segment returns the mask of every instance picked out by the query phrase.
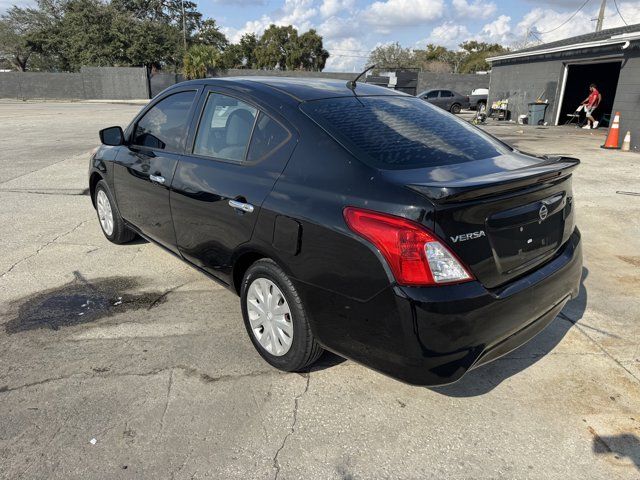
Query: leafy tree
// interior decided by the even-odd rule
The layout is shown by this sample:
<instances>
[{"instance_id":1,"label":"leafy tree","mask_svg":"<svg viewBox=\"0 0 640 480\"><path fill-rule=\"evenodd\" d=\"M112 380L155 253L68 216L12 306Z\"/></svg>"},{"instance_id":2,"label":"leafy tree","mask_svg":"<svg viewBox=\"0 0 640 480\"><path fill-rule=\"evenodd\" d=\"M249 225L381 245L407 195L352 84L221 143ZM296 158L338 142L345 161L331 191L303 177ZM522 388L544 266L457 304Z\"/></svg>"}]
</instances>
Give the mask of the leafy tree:
<instances>
[{"instance_id":1,"label":"leafy tree","mask_svg":"<svg viewBox=\"0 0 640 480\"><path fill-rule=\"evenodd\" d=\"M297 47L299 63L299 67L304 70L313 71L322 71L329 56L329 52L323 48L323 41L322 36L318 35L314 29L312 29L299 36L297 43Z\"/></svg>"},{"instance_id":2,"label":"leafy tree","mask_svg":"<svg viewBox=\"0 0 640 480\"><path fill-rule=\"evenodd\" d=\"M6 58L9 63L15 68L20 71L26 71L28 62L33 52L31 48L27 45L25 34L29 31L29 24L24 17L22 10L14 6L4 15L0 16L0 57Z\"/></svg>"},{"instance_id":3,"label":"leafy tree","mask_svg":"<svg viewBox=\"0 0 640 480\"><path fill-rule=\"evenodd\" d=\"M129 13L139 20L147 20L172 25L182 31L183 25L183 20L182 9L184 4L184 16L187 38L191 38L192 34L202 27L202 15L197 9L197 4L189 0L184 0L183 4L180 0L111 0L111 4L117 11Z\"/></svg>"},{"instance_id":4,"label":"leafy tree","mask_svg":"<svg viewBox=\"0 0 640 480\"><path fill-rule=\"evenodd\" d=\"M427 71L441 73L449 73L452 71L452 67L447 61L449 50L443 46L431 44L429 44L423 49L414 50L414 66L424 71Z\"/></svg>"},{"instance_id":5,"label":"leafy tree","mask_svg":"<svg viewBox=\"0 0 640 480\"><path fill-rule=\"evenodd\" d=\"M155 21L148 18L139 18L128 12L119 11L111 4L107 4L97 0L67 0L55 11L50 7L27 10L36 20L37 26L26 37L27 43L31 49L50 61L50 67L55 70L76 71L83 65L96 66L151 66L174 65L179 63L183 54L180 29L165 22Z\"/></svg>"},{"instance_id":6,"label":"leafy tree","mask_svg":"<svg viewBox=\"0 0 640 480\"><path fill-rule=\"evenodd\" d=\"M478 42L474 40L460 44L462 60L460 61L459 73L474 73L478 71L485 71L490 69L490 64L485 60L490 57L508 52L510 50L499 44L491 44L483 42Z\"/></svg>"},{"instance_id":7,"label":"leafy tree","mask_svg":"<svg viewBox=\"0 0 640 480\"><path fill-rule=\"evenodd\" d=\"M297 30L292 26L277 26L272 23L265 31L257 43L255 50L256 61L258 68L270 69L274 69L278 68L284 70L291 66L289 62L297 58L291 55L292 50L294 50L298 37Z\"/></svg>"},{"instance_id":8,"label":"leafy tree","mask_svg":"<svg viewBox=\"0 0 640 480\"><path fill-rule=\"evenodd\" d=\"M142 66L153 67L157 69L163 66L174 66L180 64L183 51L182 36L179 30L167 24L147 20L138 21L126 16L118 15L114 24L115 32L128 32L126 38L119 37L122 50L119 62L124 65ZM128 30L121 30L120 24L129 25Z\"/></svg>"},{"instance_id":9,"label":"leafy tree","mask_svg":"<svg viewBox=\"0 0 640 480\"><path fill-rule=\"evenodd\" d=\"M220 66L225 69L236 68L240 68L244 67L244 60L242 50L240 44L231 44L227 46L220 56Z\"/></svg>"},{"instance_id":10,"label":"leafy tree","mask_svg":"<svg viewBox=\"0 0 640 480\"><path fill-rule=\"evenodd\" d=\"M190 47L185 55L183 62L183 74L188 79L192 79L205 78L212 70L218 66L219 60L219 52L213 47L209 45L197 44Z\"/></svg>"},{"instance_id":11,"label":"leafy tree","mask_svg":"<svg viewBox=\"0 0 640 480\"><path fill-rule=\"evenodd\" d=\"M238 44L230 44L224 51L221 56L221 63L224 68L257 68L257 60L255 55L255 51L258 43L258 39L254 33L244 34Z\"/></svg>"},{"instance_id":12,"label":"leafy tree","mask_svg":"<svg viewBox=\"0 0 640 480\"><path fill-rule=\"evenodd\" d=\"M222 32L214 19L206 19L201 24L193 39L194 43L198 43L212 46L221 52L229 45L229 41L223 32Z\"/></svg>"},{"instance_id":13,"label":"leafy tree","mask_svg":"<svg viewBox=\"0 0 640 480\"><path fill-rule=\"evenodd\" d=\"M300 35L293 26L277 26L272 24L256 42L255 36L243 37L244 42L241 42L244 57L248 65L266 69L297 70L322 71L330 54L324 49L322 37L313 29ZM255 56L255 62L252 62L251 56ZM253 55L248 54L253 49Z\"/></svg>"},{"instance_id":14,"label":"leafy tree","mask_svg":"<svg viewBox=\"0 0 640 480\"><path fill-rule=\"evenodd\" d=\"M376 47L369 55L368 63L376 65L378 69L389 69L403 67L414 67L414 54L412 50L408 48L404 48L397 42L390 44Z\"/></svg>"}]
</instances>

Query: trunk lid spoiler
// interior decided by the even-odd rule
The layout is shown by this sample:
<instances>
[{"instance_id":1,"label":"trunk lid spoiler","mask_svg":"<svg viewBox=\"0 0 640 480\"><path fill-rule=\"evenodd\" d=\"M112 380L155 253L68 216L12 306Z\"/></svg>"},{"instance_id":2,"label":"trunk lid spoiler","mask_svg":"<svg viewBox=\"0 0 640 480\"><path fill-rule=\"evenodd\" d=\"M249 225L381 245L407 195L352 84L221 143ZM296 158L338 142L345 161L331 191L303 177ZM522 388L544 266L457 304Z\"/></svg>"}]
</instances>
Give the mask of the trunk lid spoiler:
<instances>
[{"instance_id":1,"label":"trunk lid spoiler","mask_svg":"<svg viewBox=\"0 0 640 480\"><path fill-rule=\"evenodd\" d=\"M489 172L475 176L467 176L463 178L453 178L449 180L417 182L407 179L406 186L418 192L438 204L455 203L500 194L538 184L543 184L559 180L569 175L581 163L578 159L562 156L544 156L536 157L538 161L513 169L498 169L494 167L493 172Z\"/></svg>"}]
</instances>

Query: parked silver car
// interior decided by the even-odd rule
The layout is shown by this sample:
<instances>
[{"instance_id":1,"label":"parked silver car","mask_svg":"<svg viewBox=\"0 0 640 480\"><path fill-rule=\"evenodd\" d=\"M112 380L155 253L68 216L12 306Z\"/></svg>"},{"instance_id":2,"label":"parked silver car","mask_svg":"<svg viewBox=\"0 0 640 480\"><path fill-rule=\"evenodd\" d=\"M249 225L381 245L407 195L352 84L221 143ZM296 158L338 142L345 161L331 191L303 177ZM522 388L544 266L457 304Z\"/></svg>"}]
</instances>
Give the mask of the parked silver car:
<instances>
[{"instance_id":1,"label":"parked silver car","mask_svg":"<svg viewBox=\"0 0 640 480\"><path fill-rule=\"evenodd\" d=\"M428 90L421 93L417 96L422 99L439 107L449 111L455 114L459 114L463 108L468 110L470 107L470 100L468 96L463 95L451 90L441 89L434 89L432 90Z\"/></svg>"}]
</instances>

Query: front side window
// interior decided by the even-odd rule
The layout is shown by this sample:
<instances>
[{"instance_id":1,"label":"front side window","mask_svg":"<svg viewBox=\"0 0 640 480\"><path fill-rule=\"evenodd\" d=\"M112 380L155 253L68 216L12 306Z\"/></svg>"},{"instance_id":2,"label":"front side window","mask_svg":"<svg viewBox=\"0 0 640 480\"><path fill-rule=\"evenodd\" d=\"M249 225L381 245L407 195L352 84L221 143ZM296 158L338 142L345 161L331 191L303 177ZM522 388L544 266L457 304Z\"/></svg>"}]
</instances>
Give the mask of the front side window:
<instances>
[{"instance_id":1,"label":"front side window","mask_svg":"<svg viewBox=\"0 0 640 480\"><path fill-rule=\"evenodd\" d=\"M433 99L438 97L438 92L439 91L435 90L427 93L426 98L429 99Z\"/></svg>"},{"instance_id":2,"label":"front side window","mask_svg":"<svg viewBox=\"0 0 640 480\"><path fill-rule=\"evenodd\" d=\"M244 160L256 117L258 112L256 108L230 96L214 93L210 93L207 99L196 136L193 154L240 162Z\"/></svg>"},{"instance_id":3,"label":"front side window","mask_svg":"<svg viewBox=\"0 0 640 480\"><path fill-rule=\"evenodd\" d=\"M180 152L183 147L188 128L189 112L196 94L195 90L174 94L161 100L148 111L137 124L134 132L133 141L134 145L175 152Z\"/></svg>"},{"instance_id":4,"label":"front side window","mask_svg":"<svg viewBox=\"0 0 640 480\"><path fill-rule=\"evenodd\" d=\"M363 161L380 169L403 169L442 166L467 162L500 156L508 151L504 146L477 128L430 104L414 97L404 96L356 96L309 101L302 104L301 109L309 116Z\"/></svg>"}]
</instances>

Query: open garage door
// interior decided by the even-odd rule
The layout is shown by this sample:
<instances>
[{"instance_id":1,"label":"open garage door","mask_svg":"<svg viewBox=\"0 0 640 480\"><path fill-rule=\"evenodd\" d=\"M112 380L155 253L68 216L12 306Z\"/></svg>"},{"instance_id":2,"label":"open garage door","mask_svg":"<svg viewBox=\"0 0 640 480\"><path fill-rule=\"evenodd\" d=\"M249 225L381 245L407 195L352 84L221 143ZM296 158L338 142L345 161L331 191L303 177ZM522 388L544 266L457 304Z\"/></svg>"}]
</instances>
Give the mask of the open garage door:
<instances>
[{"instance_id":1,"label":"open garage door","mask_svg":"<svg viewBox=\"0 0 640 480\"><path fill-rule=\"evenodd\" d=\"M567 114L573 113L580 104L589 94L589 85L594 82L602 96L602 102L594 114L595 120L601 120L604 115L611 113L615 97L621 65L621 61L580 64L568 65L568 69L558 124L562 125L568 120Z\"/></svg>"}]
</instances>

